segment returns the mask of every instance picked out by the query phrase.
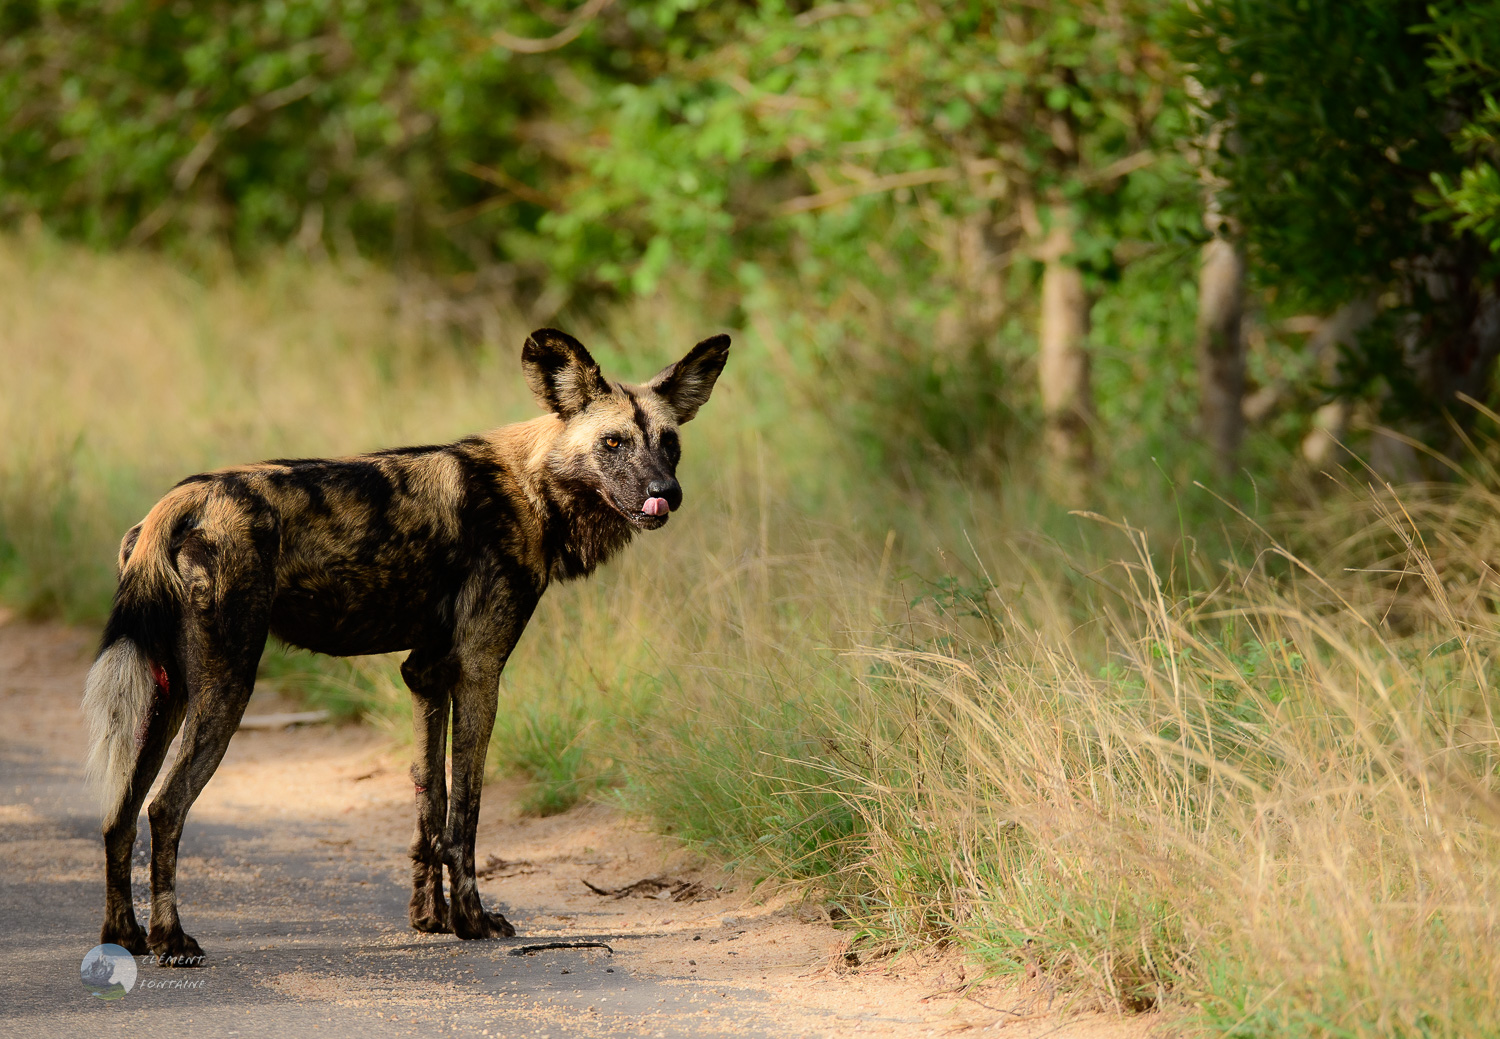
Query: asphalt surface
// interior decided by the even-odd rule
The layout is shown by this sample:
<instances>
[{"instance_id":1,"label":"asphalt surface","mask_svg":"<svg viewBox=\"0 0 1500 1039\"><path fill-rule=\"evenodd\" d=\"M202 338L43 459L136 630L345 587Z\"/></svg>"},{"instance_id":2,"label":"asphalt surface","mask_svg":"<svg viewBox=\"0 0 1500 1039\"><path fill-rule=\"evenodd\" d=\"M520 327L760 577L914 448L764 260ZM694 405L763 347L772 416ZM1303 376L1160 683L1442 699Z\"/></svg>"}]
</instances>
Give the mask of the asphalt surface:
<instances>
[{"instance_id":1,"label":"asphalt surface","mask_svg":"<svg viewBox=\"0 0 1500 1039\"><path fill-rule=\"evenodd\" d=\"M205 1035L254 1037L468 1035L557 1037L626 1035L659 1037L786 1036L761 1010L767 998L758 992L666 984L629 974L604 949L572 948L526 952L525 947L550 938L473 942L417 934L405 927L407 890L387 872L375 872L319 841L317 829L271 835L263 830L189 820L182 842L179 888L185 924L209 954L208 967L188 970L141 964L133 990L113 1002L96 998L80 982L80 962L96 942L102 901L102 849L95 818L77 766L20 742L0 744L0 1036ZM136 851L137 916L145 923L146 822L143 816ZM596 940L617 948L644 935L568 934L569 942ZM501 905L524 937L529 920ZM288 845L318 850L287 854Z\"/></svg>"}]
</instances>

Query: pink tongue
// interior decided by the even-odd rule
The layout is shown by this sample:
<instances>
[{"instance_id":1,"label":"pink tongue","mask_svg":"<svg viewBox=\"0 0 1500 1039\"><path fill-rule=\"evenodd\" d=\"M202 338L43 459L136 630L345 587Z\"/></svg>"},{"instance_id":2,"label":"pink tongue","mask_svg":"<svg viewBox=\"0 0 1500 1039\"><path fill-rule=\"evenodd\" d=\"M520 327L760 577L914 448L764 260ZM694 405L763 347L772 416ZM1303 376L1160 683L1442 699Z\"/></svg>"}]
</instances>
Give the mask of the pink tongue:
<instances>
[{"instance_id":1,"label":"pink tongue","mask_svg":"<svg viewBox=\"0 0 1500 1039\"><path fill-rule=\"evenodd\" d=\"M651 516L664 516L668 514L670 510L669 504L664 498L654 497L646 500L642 507L642 512Z\"/></svg>"}]
</instances>

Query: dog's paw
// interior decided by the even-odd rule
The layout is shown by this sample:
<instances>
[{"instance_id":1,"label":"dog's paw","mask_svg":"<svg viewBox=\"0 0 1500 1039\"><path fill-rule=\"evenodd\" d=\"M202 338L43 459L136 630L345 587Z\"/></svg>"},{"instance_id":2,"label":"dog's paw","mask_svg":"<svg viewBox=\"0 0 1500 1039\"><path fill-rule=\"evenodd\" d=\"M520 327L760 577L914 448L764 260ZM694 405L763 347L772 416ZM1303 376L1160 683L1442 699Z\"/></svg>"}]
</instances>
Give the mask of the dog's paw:
<instances>
[{"instance_id":1,"label":"dog's paw","mask_svg":"<svg viewBox=\"0 0 1500 1039\"><path fill-rule=\"evenodd\" d=\"M179 929L163 935L152 934L148 938L149 950L156 955L158 967L202 967L206 965L206 957L196 940Z\"/></svg>"},{"instance_id":2,"label":"dog's paw","mask_svg":"<svg viewBox=\"0 0 1500 1039\"><path fill-rule=\"evenodd\" d=\"M448 902L440 896L435 897L429 889L423 888L415 892L409 906L409 924L417 932L439 934L452 933Z\"/></svg>"},{"instance_id":3,"label":"dog's paw","mask_svg":"<svg viewBox=\"0 0 1500 1039\"><path fill-rule=\"evenodd\" d=\"M459 938L467 940L479 940L514 937L517 931L502 914L480 910L477 914L467 914L462 920L455 916L454 932Z\"/></svg>"},{"instance_id":4,"label":"dog's paw","mask_svg":"<svg viewBox=\"0 0 1500 1039\"><path fill-rule=\"evenodd\" d=\"M486 938L510 938L516 936L516 929L503 915L498 913L487 912L484 914L486 926L489 932L482 936Z\"/></svg>"},{"instance_id":5,"label":"dog's paw","mask_svg":"<svg viewBox=\"0 0 1500 1039\"><path fill-rule=\"evenodd\" d=\"M452 929L447 918L446 914L414 914L409 917L410 925L414 930L423 933L442 934L451 933Z\"/></svg>"},{"instance_id":6,"label":"dog's paw","mask_svg":"<svg viewBox=\"0 0 1500 1039\"><path fill-rule=\"evenodd\" d=\"M146 955L149 950L145 931L133 917L127 921L115 924L106 924L100 934L100 944L116 944L136 956Z\"/></svg>"}]
</instances>

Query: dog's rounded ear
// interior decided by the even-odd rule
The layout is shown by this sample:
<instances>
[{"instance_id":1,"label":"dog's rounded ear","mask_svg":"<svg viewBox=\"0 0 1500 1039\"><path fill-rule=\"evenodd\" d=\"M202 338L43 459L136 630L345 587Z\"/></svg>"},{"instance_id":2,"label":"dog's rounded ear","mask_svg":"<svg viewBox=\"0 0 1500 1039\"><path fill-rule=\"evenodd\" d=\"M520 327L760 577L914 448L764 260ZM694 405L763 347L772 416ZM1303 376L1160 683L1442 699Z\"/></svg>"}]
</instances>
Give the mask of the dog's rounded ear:
<instances>
[{"instance_id":1,"label":"dog's rounded ear","mask_svg":"<svg viewBox=\"0 0 1500 1039\"><path fill-rule=\"evenodd\" d=\"M720 334L704 340L696 345L684 358L662 370L647 386L673 408L678 424L689 422L708 399L719 375L722 371L727 360L731 340L728 335Z\"/></svg>"},{"instance_id":2,"label":"dog's rounded ear","mask_svg":"<svg viewBox=\"0 0 1500 1039\"><path fill-rule=\"evenodd\" d=\"M543 407L566 420L584 410L592 400L609 392L598 365L579 341L558 329L542 328L532 333L522 348L522 363L525 376L534 396Z\"/></svg>"}]
</instances>

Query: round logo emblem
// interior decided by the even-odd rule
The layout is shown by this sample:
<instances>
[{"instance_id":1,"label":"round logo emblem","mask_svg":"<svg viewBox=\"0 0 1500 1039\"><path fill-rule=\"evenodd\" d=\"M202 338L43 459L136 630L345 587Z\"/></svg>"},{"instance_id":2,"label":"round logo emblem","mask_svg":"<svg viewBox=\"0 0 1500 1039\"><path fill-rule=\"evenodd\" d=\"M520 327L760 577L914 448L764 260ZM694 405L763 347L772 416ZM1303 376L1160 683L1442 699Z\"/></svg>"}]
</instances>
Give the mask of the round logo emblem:
<instances>
[{"instance_id":1,"label":"round logo emblem","mask_svg":"<svg viewBox=\"0 0 1500 1039\"><path fill-rule=\"evenodd\" d=\"M123 947L113 944L102 944L91 949L82 960L80 971L82 983L94 996L107 1000L119 999L131 990L137 980L137 965L131 953Z\"/></svg>"}]
</instances>

